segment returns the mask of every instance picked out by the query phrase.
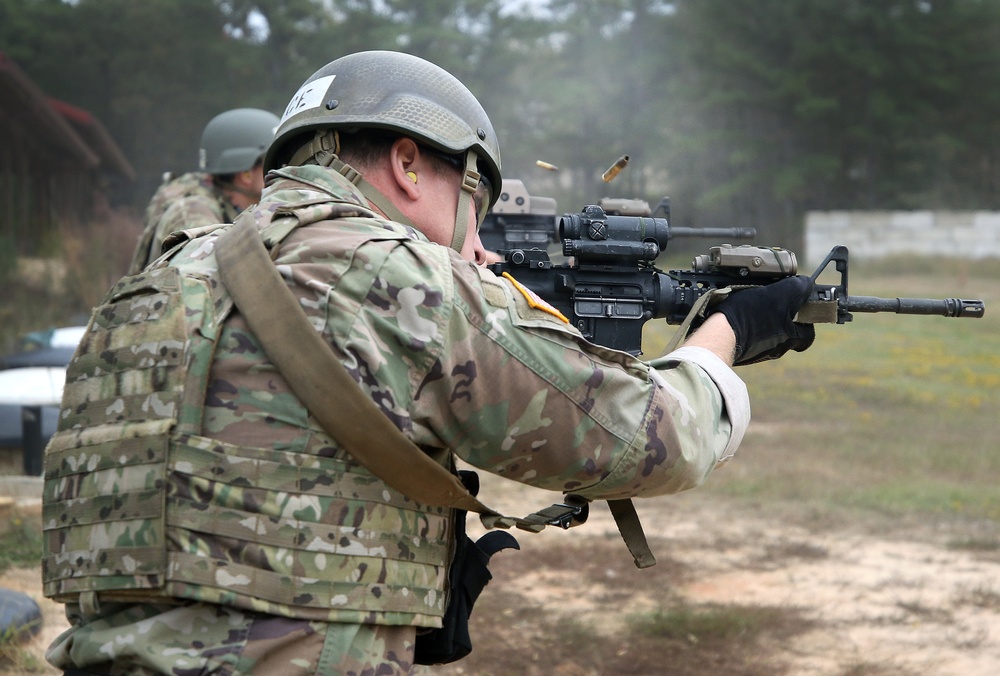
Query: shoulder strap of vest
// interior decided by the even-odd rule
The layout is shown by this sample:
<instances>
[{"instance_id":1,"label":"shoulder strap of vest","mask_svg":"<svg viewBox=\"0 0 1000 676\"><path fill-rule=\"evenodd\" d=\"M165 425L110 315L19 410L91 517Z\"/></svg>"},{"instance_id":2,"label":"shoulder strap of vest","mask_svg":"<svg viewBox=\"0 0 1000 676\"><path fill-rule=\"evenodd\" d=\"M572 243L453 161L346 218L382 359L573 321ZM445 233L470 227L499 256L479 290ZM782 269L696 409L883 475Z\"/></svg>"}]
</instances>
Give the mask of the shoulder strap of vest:
<instances>
[{"instance_id":1,"label":"shoulder strap of vest","mask_svg":"<svg viewBox=\"0 0 1000 676\"><path fill-rule=\"evenodd\" d=\"M239 218L216 240L215 251L221 280L253 332L296 394L330 435L341 443L360 463L394 489L423 504L460 509L478 513L486 527L517 528L536 532L551 524L565 528L585 522L590 506L585 499L568 494L564 504L557 504L523 518L507 517L484 505L464 487L460 478L432 459L403 434L360 389L311 324L277 270L250 218ZM655 563L629 500L617 500L610 503L617 522L620 514L635 523L619 527L638 567L646 567ZM359 420L367 421L364 426L355 424ZM337 401L337 407L330 406L329 401Z\"/></svg>"}]
</instances>

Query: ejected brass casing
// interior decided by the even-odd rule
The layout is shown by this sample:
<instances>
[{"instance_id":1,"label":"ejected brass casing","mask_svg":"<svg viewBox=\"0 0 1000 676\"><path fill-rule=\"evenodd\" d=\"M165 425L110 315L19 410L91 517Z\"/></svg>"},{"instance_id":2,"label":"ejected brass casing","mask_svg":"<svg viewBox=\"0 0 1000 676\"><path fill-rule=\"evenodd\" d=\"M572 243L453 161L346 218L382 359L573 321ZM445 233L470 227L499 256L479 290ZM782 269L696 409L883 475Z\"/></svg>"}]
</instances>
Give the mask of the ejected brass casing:
<instances>
[{"instance_id":1,"label":"ejected brass casing","mask_svg":"<svg viewBox=\"0 0 1000 676\"><path fill-rule=\"evenodd\" d=\"M620 158L607 170L606 170L602 176L603 182L611 182L628 163L631 158L626 154Z\"/></svg>"}]
</instances>

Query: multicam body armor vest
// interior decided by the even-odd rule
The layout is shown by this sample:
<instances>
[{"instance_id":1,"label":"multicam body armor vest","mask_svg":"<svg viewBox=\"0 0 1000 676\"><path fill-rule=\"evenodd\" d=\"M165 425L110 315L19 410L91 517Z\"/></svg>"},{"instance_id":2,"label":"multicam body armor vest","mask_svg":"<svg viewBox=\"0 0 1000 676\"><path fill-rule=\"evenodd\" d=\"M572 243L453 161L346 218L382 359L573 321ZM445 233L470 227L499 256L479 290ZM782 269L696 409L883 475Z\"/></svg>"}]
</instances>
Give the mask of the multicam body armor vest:
<instances>
[{"instance_id":1,"label":"multicam body armor vest","mask_svg":"<svg viewBox=\"0 0 1000 676\"><path fill-rule=\"evenodd\" d=\"M229 444L202 435L202 411L211 369L233 305L217 277L211 255L202 266L160 267L120 280L96 310L68 371L59 426L47 449L44 492L44 594L95 613L101 601L163 601L186 599L220 603L284 616L342 622L439 626L443 613L452 528L450 510L422 507L395 493L328 441L323 453Z\"/></svg>"}]
</instances>

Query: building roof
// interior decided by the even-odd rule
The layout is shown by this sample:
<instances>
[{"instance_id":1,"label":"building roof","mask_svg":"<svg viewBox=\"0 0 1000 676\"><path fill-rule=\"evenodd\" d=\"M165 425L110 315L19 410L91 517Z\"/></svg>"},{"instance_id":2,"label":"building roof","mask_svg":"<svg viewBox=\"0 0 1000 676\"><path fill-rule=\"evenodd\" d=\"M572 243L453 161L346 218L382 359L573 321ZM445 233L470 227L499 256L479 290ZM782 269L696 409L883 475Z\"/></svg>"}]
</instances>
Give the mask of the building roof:
<instances>
[{"instance_id":1,"label":"building roof","mask_svg":"<svg viewBox=\"0 0 1000 676\"><path fill-rule=\"evenodd\" d=\"M48 101L54 110L67 120L77 133L98 156L102 167L108 170L114 171L130 180L135 180L135 173L132 167L118 146L100 122L86 111L56 99L49 97Z\"/></svg>"},{"instance_id":2,"label":"building roof","mask_svg":"<svg viewBox=\"0 0 1000 676\"><path fill-rule=\"evenodd\" d=\"M130 181L135 179L135 171L101 123L86 111L45 95L8 55L0 51L0 141L0 154L5 149L21 149L42 161L58 164L73 163L86 168L117 173Z\"/></svg>"}]
</instances>

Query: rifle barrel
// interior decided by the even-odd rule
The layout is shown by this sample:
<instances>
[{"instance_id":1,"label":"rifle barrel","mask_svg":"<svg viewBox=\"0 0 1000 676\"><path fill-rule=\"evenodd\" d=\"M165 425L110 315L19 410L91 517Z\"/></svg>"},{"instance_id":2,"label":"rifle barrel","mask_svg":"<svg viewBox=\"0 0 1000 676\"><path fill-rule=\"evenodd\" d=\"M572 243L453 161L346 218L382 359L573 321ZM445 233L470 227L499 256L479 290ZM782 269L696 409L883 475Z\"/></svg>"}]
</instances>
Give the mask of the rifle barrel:
<instances>
[{"instance_id":1,"label":"rifle barrel","mask_svg":"<svg viewBox=\"0 0 1000 676\"><path fill-rule=\"evenodd\" d=\"M756 229L751 227L717 228L707 227L703 228L687 227L671 227L669 231L669 238L680 237L706 237L721 238L744 239L750 239L756 237Z\"/></svg>"},{"instance_id":2,"label":"rifle barrel","mask_svg":"<svg viewBox=\"0 0 1000 676\"><path fill-rule=\"evenodd\" d=\"M865 296L847 296L841 303L842 307L850 312L876 313L885 312L900 314L923 315L935 315L947 317L958 317L979 318L983 317L985 310L985 301L953 298L940 299L912 298L885 298Z\"/></svg>"}]
</instances>

